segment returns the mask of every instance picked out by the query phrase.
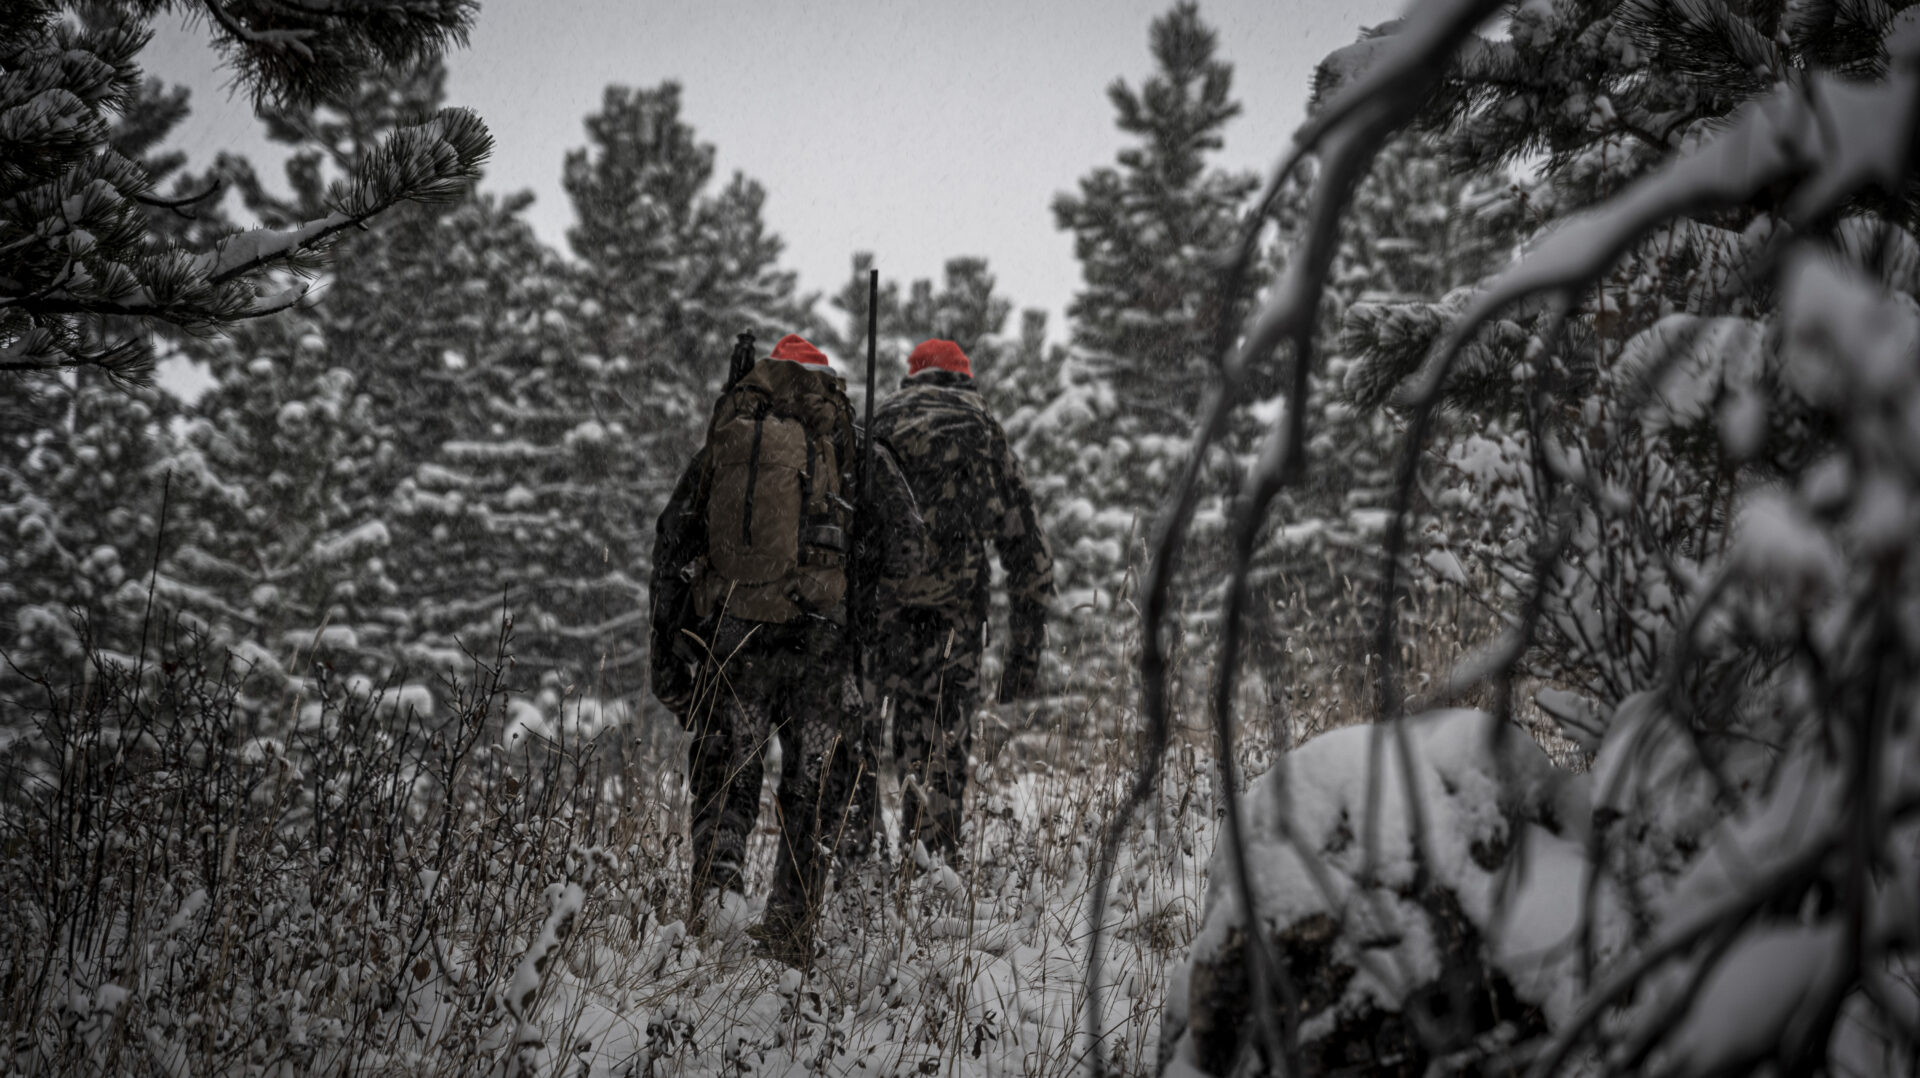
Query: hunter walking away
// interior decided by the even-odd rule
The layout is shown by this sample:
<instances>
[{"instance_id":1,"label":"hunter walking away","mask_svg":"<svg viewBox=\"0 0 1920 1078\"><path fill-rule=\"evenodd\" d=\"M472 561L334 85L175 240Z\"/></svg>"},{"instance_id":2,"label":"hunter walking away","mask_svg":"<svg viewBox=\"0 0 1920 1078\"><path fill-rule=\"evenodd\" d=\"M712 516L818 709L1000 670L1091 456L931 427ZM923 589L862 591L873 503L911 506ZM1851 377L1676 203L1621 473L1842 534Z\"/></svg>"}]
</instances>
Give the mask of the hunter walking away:
<instances>
[{"instance_id":1,"label":"hunter walking away","mask_svg":"<svg viewBox=\"0 0 1920 1078\"><path fill-rule=\"evenodd\" d=\"M614 0L14 0L0 19L0 909L0 1075L724 1078L745 1074L1027 1076L1920 1076L1920 13L1908 0L982 0L960 5L629 4Z\"/></svg>"}]
</instances>

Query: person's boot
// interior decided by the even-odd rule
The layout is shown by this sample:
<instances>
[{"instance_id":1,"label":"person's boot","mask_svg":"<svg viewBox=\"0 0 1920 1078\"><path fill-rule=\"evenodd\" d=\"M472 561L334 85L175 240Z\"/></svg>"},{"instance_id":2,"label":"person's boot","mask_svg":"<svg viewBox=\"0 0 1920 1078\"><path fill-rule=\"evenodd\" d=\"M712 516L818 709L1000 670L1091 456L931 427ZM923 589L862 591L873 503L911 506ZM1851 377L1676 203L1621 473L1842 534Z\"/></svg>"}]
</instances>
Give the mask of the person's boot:
<instances>
[{"instance_id":1,"label":"person's boot","mask_svg":"<svg viewBox=\"0 0 1920 1078\"><path fill-rule=\"evenodd\" d=\"M776 908L770 905L759 922L746 929L747 936L756 942L766 956L787 965L804 971L812 961L812 942L804 914L796 914Z\"/></svg>"},{"instance_id":2,"label":"person's boot","mask_svg":"<svg viewBox=\"0 0 1920 1078\"><path fill-rule=\"evenodd\" d=\"M749 914L745 897L737 890L708 888L694 902L686 923L688 935L695 938L720 937L733 937L741 931L740 927Z\"/></svg>"},{"instance_id":3,"label":"person's boot","mask_svg":"<svg viewBox=\"0 0 1920 1078\"><path fill-rule=\"evenodd\" d=\"M695 939L705 935L710 912L719 901L719 893L711 888L706 888L696 881L688 896L688 909L685 921L687 935Z\"/></svg>"}]
</instances>

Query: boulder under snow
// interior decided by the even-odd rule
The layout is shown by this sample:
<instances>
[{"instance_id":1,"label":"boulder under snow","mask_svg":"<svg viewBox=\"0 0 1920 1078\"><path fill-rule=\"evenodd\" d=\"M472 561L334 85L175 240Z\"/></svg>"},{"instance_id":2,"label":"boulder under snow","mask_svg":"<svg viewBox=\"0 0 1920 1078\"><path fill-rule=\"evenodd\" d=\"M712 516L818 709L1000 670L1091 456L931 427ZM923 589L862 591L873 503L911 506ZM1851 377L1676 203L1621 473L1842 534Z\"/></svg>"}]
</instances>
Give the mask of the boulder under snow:
<instances>
[{"instance_id":1,"label":"boulder under snow","mask_svg":"<svg viewBox=\"0 0 1920 1078\"><path fill-rule=\"evenodd\" d=\"M1423 1074L1434 1061L1459 1072L1481 1071L1517 1046L1537 1041L1575 1005L1567 964L1576 960L1584 883L1585 779L1558 769L1526 734L1477 711L1455 710L1406 719L1404 754L1391 727L1351 727L1325 733L1280 759L1244 798L1251 886L1258 919L1287 982L1272 997L1295 999L1299 1061L1309 1074ZM1172 980L1161 1036L1160 1073L1180 1077L1233 1074L1260 1042L1230 845L1222 841L1210 868L1205 920L1183 973Z\"/></svg>"}]
</instances>

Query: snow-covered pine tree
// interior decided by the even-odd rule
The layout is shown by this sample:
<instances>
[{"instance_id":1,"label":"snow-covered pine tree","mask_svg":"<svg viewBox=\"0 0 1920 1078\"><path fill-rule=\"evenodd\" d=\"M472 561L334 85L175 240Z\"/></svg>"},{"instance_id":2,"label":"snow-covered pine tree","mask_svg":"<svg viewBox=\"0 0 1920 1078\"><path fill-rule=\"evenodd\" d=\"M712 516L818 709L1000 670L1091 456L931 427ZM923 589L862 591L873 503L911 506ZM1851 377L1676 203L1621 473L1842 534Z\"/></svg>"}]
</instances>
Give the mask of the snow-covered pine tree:
<instances>
[{"instance_id":1,"label":"snow-covered pine tree","mask_svg":"<svg viewBox=\"0 0 1920 1078\"><path fill-rule=\"evenodd\" d=\"M13 692L21 676L42 677L57 685L83 675L89 650L113 656L137 656L147 607L147 586L160 539L163 478L158 465L167 456L167 421L178 410L172 397L151 387L116 384L99 371L84 371L67 380L0 380L0 533L10 537L0 550L0 686Z\"/></svg>"},{"instance_id":2,"label":"snow-covered pine tree","mask_svg":"<svg viewBox=\"0 0 1920 1078\"><path fill-rule=\"evenodd\" d=\"M934 337L955 340L969 356L977 376L990 366L1003 344L998 335L1013 304L994 294L994 282L985 259L962 257L946 262L944 286L937 293L932 279L916 279L904 285L882 273L878 286L876 381L879 401L884 401L907 377L907 360L915 346ZM850 273L842 286L827 299L833 314L824 317L812 309L805 331L834 360L846 378L857 418L864 413L870 270L874 268L874 253L860 250L851 256ZM992 393L991 379L982 379L982 392Z\"/></svg>"},{"instance_id":3,"label":"snow-covered pine tree","mask_svg":"<svg viewBox=\"0 0 1920 1078\"><path fill-rule=\"evenodd\" d=\"M441 253L460 240L455 218L473 198L471 185L444 202L400 206L373 226L341 239L325 281L321 305L338 305L339 311L317 310L333 354L352 365L376 412L394 422L396 469L429 458L455 430L448 405L460 376L443 358L472 340L458 326L472 316L459 296L466 265ZM226 160L250 207L266 222L305 219L325 204L334 173L360 171L379 158L390 135L440 111L445 95L445 69L436 56L413 65L382 72L312 104L269 107L261 111L270 139L296 149L284 164L288 194L272 192L241 162Z\"/></svg>"},{"instance_id":4,"label":"snow-covered pine tree","mask_svg":"<svg viewBox=\"0 0 1920 1078\"><path fill-rule=\"evenodd\" d=\"M1350 393L1346 384L1360 357L1343 342L1339 329L1347 314L1397 306L1435 303L1505 264L1521 235L1518 211L1524 202L1503 172L1463 173L1450 168L1431 138L1409 133L1387 143L1357 188L1342 223L1316 330L1317 368L1310 381L1308 464L1301 483L1280 495L1252 581L1263 624L1252 633L1253 669L1267 669L1277 682L1300 683L1278 666L1285 639L1305 637L1323 671L1345 670L1357 695L1362 691L1374 611L1378 546L1392 499L1394 468L1403 430L1397 414L1363 392ZM1273 250L1273 278L1281 278L1305 222L1309 185L1296 178L1285 186L1273 208L1279 234ZM1278 378L1269 380L1275 393L1259 411L1268 417L1286 406ZM1418 533L1431 541L1440 537L1424 504ZM1261 422L1240 432L1241 445L1251 447Z\"/></svg>"},{"instance_id":5,"label":"snow-covered pine tree","mask_svg":"<svg viewBox=\"0 0 1920 1078\"><path fill-rule=\"evenodd\" d=\"M399 466L390 417L382 415L363 386L353 358L335 353L324 323L310 313L258 323L211 342L195 354L213 368L221 383L202 397L184 428L172 465L184 512L173 529L179 542L160 580L162 597L211 631L213 640L262 665L261 673L302 674L311 663L323 661L344 672L386 674L402 620L395 611L397 591L384 559L395 540L386 513L370 510L386 500L379 476Z\"/></svg>"},{"instance_id":6,"label":"snow-covered pine tree","mask_svg":"<svg viewBox=\"0 0 1920 1078\"><path fill-rule=\"evenodd\" d=\"M880 284L876 383L883 401L906 375L908 356L917 344L932 337L953 340L968 355L983 392L997 405L1013 405L1013 397L996 397L1003 379L999 367L1012 345L1001 335L1015 304L995 292L996 282L984 257L958 257L945 261L941 282L923 278L910 281L905 289L883 274ZM863 408L869 280L874 255L857 251L852 257L850 278L828 301L838 319L816 318L809 324L815 340L846 372L857 415Z\"/></svg>"},{"instance_id":7,"label":"snow-covered pine tree","mask_svg":"<svg viewBox=\"0 0 1920 1078\"><path fill-rule=\"evenodd\" d=\"M865 416L865 369L867 345L870 273L874 266L874 253L861 251L852 254L850 274L841 288L829 297L829 305L838 315L823 316L809 308L808 331L813 342L838 364L838 369L847 377L849 394L857 417ZM878 289L876 386L882 401L906 374L906 360L917 341L908 339L902 327L902 286L882 273Z\"/></svg>"},{"instance_id":8,"label":"snow-covered pine tree","mask_svg":"<svg viewBox=\"0 0 1920 1078\"><path fill-rule=\"evenodd\" d=\"M167 538L160 534L170 424L180 411L173 396L84 368L62 378L0 378L0 429L5 431L0 460L0 528L20 541L0 555L0 650L18 671L55 680L81 675L86 646L108 654L136 654L149 612L147 594L154 558ZM187 91L148 79L135 88L109 125L106 146L145 173L154 192L171 191L137 207L153 237L202 250L232 229L214 200L194 197L215 188L215 177L188 173L185 155L160 148L188 110ZM145 367L155 345L135 319L101 315L79 327L77 339L102 348L117 340L142 352L135 365ZM87 6L78 10L81 28L108 34L120 23L120 15L108 6ZM14 682L16 670L0 667L0 682Z\"/></svg>"},{"instance_id":9,"label":"snow-covered pine tree","mask_svg":"<svg viewBox=\"0 0 1920 1078\"><path fill-rule=\"evenodd\" d=\"M1148 36L1156 71L1137 89L1118 79L1108 89L1120 130L1132 139L1115 161L1082 177L1078 191L1055 197L1056 226L1073 233L1084 285L1069 306L1073 346L1045 407L1040 408L1025 439L1043 483L1060 491L1043 510L1054 543L1062 609L1073 613L1063 645L1081 655L1074 668L1083 687L1119 676L1118 669L1095 659L1108 653L1107 624L1130 614L1125 602L1135 589L1154 515L1185 454L1192 413L1213 376L1205 361L1222 318L1238 319L1248 296L1222 303L1218 257L1233 241L1256 179L1210 167L1207 158L1222 145L1223 129L1241 108L1231 95L1232 66L1218 57L1217 35L1192 3L1179 3L1153 22Z\"/></svg>"},{"instance_id":10,"label":"snow-covered pine tree","mask_svg":"<svg viewBox=\"0 0 1920 1078\"><path fill-rule=\"evenodd\" d=\"M1554 334L1551 308L1505 311L1464 348L1445 387L1451 412L1474 418L1436 448L1448 461L1441 498L1498 512L1475 512L1474 553L1507 581L1508 602L1517 603L1535 577L1526 536L1546 535L1560 498L1577 504L1573 537L1546 593L1532 670L1551 681L1575 734L1592 742L1600 717L1660 678L1693 581L1728 539L1736 491L1765 474L1791 473L1804 465L1809 429L1793 394L1780 392L1777 365L1766 345L1774 323L1771 298L1735 269L1753 259L1779 231L1786 206L1762 197L1732 208L1676 217L1638 239ZM1588 2L1519 8L1504 39L1478 39L1459 55L1417 126L1436 139L1454 172L1482 171L1537 157L1523 207L1537 243L1676 152L1712 136L1742 102L1823 64L1867 76L1886 72L1884 35L1893 7L1703 1L1684 5ZM1457 296L1433 302L1358 304L1347 313L1344 338L1358 361L1344 383L1358 403L1409 401L1409 380L1466 298ZM1861 201L1825 227L1843 250L1903 249L1912 242L1910 204ZM1694 684L1700 710L1732 723L1724 710L1764 657L1731 653ZM1570 489L1566 467L1535 449L1544 439L1582 463ZM1653 364L1666 370L1653 401L1641 401L1635 388ZM1887 280L1903 292L1914 287L1902 260L1893 259ZM1722 434L1731 429L1749 450L1730 459ZM1624 517L1610 499L1629 495L1637 511ZM1632 409L1646 409L1650 422L1618 423Z\"/></svg>"},{"instance_id":11,"label":"snow-covered pine tree","mask_svg":"<svg viewBox=\"0 0 1920 1078\"><path fill-rule=\"evenodd\" d=\"M1017 446L1022 446L1029 419L1056 397L1062 388L1061 377L1067 356L1066 347L1048 342L1047 311L1028 307L1021 311L1017 337L1003 346L993 375L983 389L991 405Z\"/></svg>"},{"instance_id":12,"label":"snow-covered pine tree","mask_svg":"<svg viewBox=\"0 0 1920 1078\"><path fill-rule=\"evenodd\" d=\"M457 290L470 304L463 324L473 329L451 361L461 365L457 431L400 486L399 499L422 543L411 590L422 636L416 655L445 667L498 632L502 609L513 616L517 687L540 694L543 710L553 715L562 701L637 696L642 686L646 564L653 513L681 463L656 460L638 449L655 441L628 404L640 390L631 358L599 354L581 330L594 320L575 273L535 239L517 201L463 207L447 250L462 279Z\"/></svg>"},{"instance_id":13,"label":"snow-covered pine tree","mask_svg":"<svg viewBox=\"0 0 1920 1078\"><path fill-rule=\"evenodd\" d=\"M951 339L968 355L975 375L984 384L992 378L1006 343L999 337L1014 308L1013 302L995 293L996 282L985 258L964 257L947 260L938 291L931 281L916 281L900 313L904 334L915 342L931 338Z\"/></svg>"},{"instance_id":14,"label":"snow-covered pine tree","mask_svg":"<svg viewBox=\"0 0 1920 1078\"><path fill-rule=\"evenodd\" d=\"M394 557L423 557L426 537L406 535L393 498L398 485L453 435L457 376L444 357L464 339L456 330L463 309L457 263L442 257L452 213L443 203L402 208L338 244L321 302L287 317L247 322L220 339L185 343L185 352L206 363L219 384L199 401L176 463L187 505L181 545L166 577L171 597L230 642L250 641L296 676L313 660L378 677L397 670L400 645L414 635L413 616ZM438 108L444 76L437 58L382 74L320 101L269 108L269 135L304 147L287 162L288 192L271 192L242 161L223 160L252 209L269 223L308 219L330 198L329 169L359 173L388 154L392 134Z\"/></svg>"},{"instance_id":15,"label":"snow-covered pine tree","mask_svg":"<svg viewBox=\"0 0 1920 1078\"><path fill-rule=\"evenodd\" d=\"M589 146L568 153L562 180L578 219L567 237L579 264L584 340L596 355L623 373L622 408L635 433L646 436L630 450L658 458L658 467L675 471L697 445L736 333L750 331L767 341L802 324L804 315L794 299L795 275L777 268L783 243L761 220L765 190L739 172L714 190L714 152L681 117L679 84L667 82L652 90L609 85L599 111L585 118Z\"/></svg>"},{"instance_id":16,"label":"snow-covered pine tree","mask_svg":"<svg viewBox=\"0 0 1920 1078\"><path fill-rule=\"evenodd\" d=\"M1052 205L1058 227L1073 233L1085 285L1069 306L1074 342L1088 364L1111 382L1130 428L1161 433L1184 429L1208 379L1203 360L1222 317L1233 318L1243 309L1238 300L1224 308L1218 295L1219 269L1212 256L1230 244L1256 178L1208 167L1207 157L1222 146L1222 130L1242 108L1231 96L1232 66L1217 57L1217 33L1203 22L1195 3L1180 3L1152 23L1149 40L1157 71L1137 90L1118 79L1108 89L1120 130L1138 141L1119 152L1116 165L1100 167L1080 180L1078 193L1061 193Z\"/></svg>"},{"instance_id":17,"label":"snow-covered pine tree","mask_svg":"<svg viewBox=\"0 0 1920 1078\"><path fill-rule=\"evenodd\" d=\"M152 355L137 336L103 337L103 319L129 317L200 333L293 305L301 294L278 271L305 268L337 236L400 202L445 200L463 189L491 148L485 126L470 112L449 108L393 134L385 147L329 194L323 213L285 229L229 233L207 252L182 245L152 230L146 209L159 199L148 171L110 145L112 117L135 102L140 80L137 56L149 37L145 20L185 4L122 1L75 5L51 0L27 0L11 7L0 33L0 68L12 73L0 86L0 109L17 119L0 132L0 275L6 296L0 303L0 372L30 372L93 365L120 376L143 377ZM394 60L431 56L465 34L476 6L469 0L404 5L362 2L317 6L276 0L209 5L215 37L258 98L303 102ZM67 17L76 5L87 9L85 20Z\"/></svg>"}]
</instances>

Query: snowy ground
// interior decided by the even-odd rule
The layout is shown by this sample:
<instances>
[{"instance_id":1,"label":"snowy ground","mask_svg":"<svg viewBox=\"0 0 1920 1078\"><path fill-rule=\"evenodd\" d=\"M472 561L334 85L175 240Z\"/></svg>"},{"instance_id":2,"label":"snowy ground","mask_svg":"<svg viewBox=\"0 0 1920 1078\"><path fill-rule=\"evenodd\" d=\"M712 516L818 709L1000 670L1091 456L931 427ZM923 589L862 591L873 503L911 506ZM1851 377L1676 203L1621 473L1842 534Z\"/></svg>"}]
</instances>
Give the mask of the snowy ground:
<instances>
[{"instance_id":1,"label":"snowy ground","mask_svg":"<svg viewBox=\"0 0 1920 1078\"><path fill-rule=\"evenodd\" d=\"M757 916L759 899L719 920L706 938L690 938L679 921L647 926L623 944L580 940L568 949L566 966L537 1010L541 1047L528 1053L538 1073L553 1073L562 1058L568 1075L849 1074L1066 1074L1084 1066L1084 999L1093 857L1099 825L1118 796L1116 761L1070 766L1029 758L1017 775L980 782L969 815L973 835L964 878L943 867L904 879L897 866L871 865L854 884L837 889L821 935L826 954L806 976L759 955L740 931ZM1106 1052L1122 1073L1151 1073L1170 966L1179 962L1199 922L1214 828L1203 761L1190 752L1176 759L1161 795L1119 857L1107 923ZM775 839L764 825L755 841L752 889L763 896Z\"/></svg>"}]
</instances>

